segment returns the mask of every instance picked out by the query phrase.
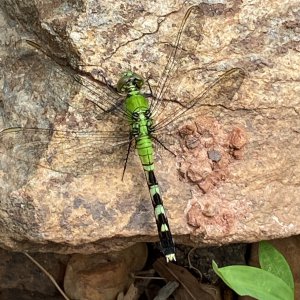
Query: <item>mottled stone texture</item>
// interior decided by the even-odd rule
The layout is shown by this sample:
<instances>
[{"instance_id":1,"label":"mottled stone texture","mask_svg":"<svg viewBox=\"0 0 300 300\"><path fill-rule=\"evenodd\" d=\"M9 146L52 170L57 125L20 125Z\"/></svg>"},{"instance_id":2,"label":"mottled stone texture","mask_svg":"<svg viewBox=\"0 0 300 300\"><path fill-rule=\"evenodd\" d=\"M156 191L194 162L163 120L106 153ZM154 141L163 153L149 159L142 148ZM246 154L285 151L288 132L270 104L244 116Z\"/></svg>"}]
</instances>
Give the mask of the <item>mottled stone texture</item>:
<instances>
[{"instance_id":1,"label":"mottled stone texture","mask_svg":"<svg viewBox=\"0 0 300 300\"><path fill-rule=\"evenodd\" d=\"M85 92L49 58L25 43L25 39L33 40L42 46L58 62L75 67L81 65L82 69L103 81L102 75L110 84L115 85L121 71L131 68L147 78L155 91L179 29L180 23L188 7L198 1L145 1L137 3L130 1L55 1L3 0L0 21L1 91L1 129L18 126L48 128L88 132L93 141L83 134L69 133L68 137L58 132L29 130L25 132L5 131L0 134L0 236L1 246L16 250L48 251L64 253L89 253L122 249L140 241L155 241L157 237L152 208L143 173L136 155L131 151L123 182L121 178L127 147L121 144L112 150L113 138L102 144L103 130L124 130L124 120L112 119L100 112L99 107L86 102ZM176 157L159 145L156 150L157 175L168 212L169 220L176 242L194 245L216 245L237 242L249 242L300 234L300 170L299 69L300 61L299 26L300 12L299 1L257 1L207 1L192 12L178 51L178 63L163 98L161 111L170 115L184 103L196 96L227 70L237 67L243 69L246 75L221 81L206 94L192 120L179 129L174 126L168 127L168 135L158 135L167 147ZM102 84L99 94L94 94L94 100L109 109L110 89ZM154 116L161 120L162 115L158 113Z\"/></svg>"}]
</instances>

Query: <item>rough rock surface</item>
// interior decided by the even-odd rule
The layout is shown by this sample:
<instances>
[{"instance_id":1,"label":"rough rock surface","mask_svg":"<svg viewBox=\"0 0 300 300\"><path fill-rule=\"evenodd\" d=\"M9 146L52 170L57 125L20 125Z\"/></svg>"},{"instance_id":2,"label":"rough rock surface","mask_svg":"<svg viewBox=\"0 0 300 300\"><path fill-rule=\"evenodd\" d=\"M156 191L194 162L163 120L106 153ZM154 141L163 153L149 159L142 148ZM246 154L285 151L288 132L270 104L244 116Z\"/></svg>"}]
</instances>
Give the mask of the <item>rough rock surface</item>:
<instances>
[{"instance_id":1,"label":"rough rock surface","mask_svg":"<svg viewBox=\"0 0 300 300\"><path fill-rule=\"evenodd\" d=\"M16 250L33 250L67 253L91 253L124 248L139 241L157 241L156 227L144 177L137 156L131 153L124 180L121 180L123 165L119 156L126 147L116 146L111 156L108 150L102 154L101 130L123 129L123 123L116 125L117 119L107 120L96 104L94 108L85 102L85 93L53 61L24 42L24 38L34 40L60 61L74 67L79 65L92 75L103 75L108 82L115 86L121 71L132 69L150 80L151 86L155 90L175 40L182 19L189 6L198 1L160 1L135 4L130 1L48 1L4 0L1 4L3 12L0 19L1 37L1 128L24 126L88 132L90 136L97 131L93 141L80 134L63 137L52 132L29 130L25 132L5 131L1 133L0 188L1 199L0 214L0 228L1 246ZM276 2L255 0L246 2L236 1L202 3L191 14L178 51L178 67L164 95L163 112L170 113L197 95L227 70L238 67L244 69L246 75L222 81L209 92L198 107L195 119L179 130L173 127L166 138L160 137L177 157L157 146L156 163L157 173L170 223L176 242L198 245L256 241L299 234L300 230L300 166L299 71L300 59L299 28L300 8L297 0ZM100 104L109 109L110 103L103 104L110 92L107 86L100 84ZM107 147L113 140L107 140Z\"/></svg>"}]
</instances>

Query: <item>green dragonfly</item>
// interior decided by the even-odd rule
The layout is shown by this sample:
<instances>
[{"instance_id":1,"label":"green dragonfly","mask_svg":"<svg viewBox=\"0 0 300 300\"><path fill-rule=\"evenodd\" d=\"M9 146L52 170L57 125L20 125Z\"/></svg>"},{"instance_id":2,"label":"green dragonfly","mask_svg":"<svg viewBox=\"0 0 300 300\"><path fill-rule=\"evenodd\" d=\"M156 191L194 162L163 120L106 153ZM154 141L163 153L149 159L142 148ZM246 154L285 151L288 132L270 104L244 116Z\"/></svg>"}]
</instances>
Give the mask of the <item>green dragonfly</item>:
<instances>
[{"instance_id":1,"label":"green dragonfly","mask_svg":"<svg viewBox=\"0 0 300 300\"><path fill-rule=\"evenodd\" d=\"M146 178L153 206L162 252L168 262L176 260L174 242L154 170L154 144L158 145L175 155L168 147L166 141L174 136L169 134L179 129L188 119L196 117L203 102L218 98L222 93L231 98L240 86L245 76L244 70L238 68L234 68L227 71L212 84L194 98L175 106L173 101L166 102L163 98L176 68L176 59L182 50L181 43L184 30L191 13L198 6L192 6L187 11L183 19L169 58L159 81L159 86L153 93L150 85L148 98L142 91L144 80L141 76L132 71L123 72L115 89L106 82L95 80L80 70L76 72L67 66L62 66L60 62L56 60L58 73L65 75L75 88L66 96L71 99L65 99L56 95L56 109L66 114L70 112L82 115L82 119L86 120L86 114L91 113L100 126L104 125L111 126L111 130L100 130L98 126L81 130L73 129L73 123L66 124L67 129L63 129L52 126L44 127L16 126L3 129L0 133L0 140L3 145L7 145L7 150L5 154L20 161L28 161L28 153L39 153L39 165L55 171L74 174L89 174L93 172L101 172L105 165L115 158L115 154L120 152L121 161L123 161L123 177L131 149L134 144L140 159ZM78 92L86 94L86 101L80 104L71 101ZM52 58L39 46L33 42L28 43ZM49 154L48 146L50 141L53 146ZM167 106L171 107L170 112L165 114ZM62 162L58 157L66 158ZM76 157L69 161L67 157Z\"/></svg>"}]
</instances>

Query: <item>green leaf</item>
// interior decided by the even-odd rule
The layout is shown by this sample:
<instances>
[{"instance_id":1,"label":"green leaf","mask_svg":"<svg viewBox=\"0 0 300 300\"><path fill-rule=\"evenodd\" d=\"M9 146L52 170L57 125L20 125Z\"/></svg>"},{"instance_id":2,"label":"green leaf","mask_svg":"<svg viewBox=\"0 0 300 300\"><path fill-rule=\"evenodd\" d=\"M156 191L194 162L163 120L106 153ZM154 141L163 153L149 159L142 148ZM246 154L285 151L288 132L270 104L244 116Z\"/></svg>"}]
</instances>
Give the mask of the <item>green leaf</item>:
<instances>
[{"instance_id":1,"label":"green leaf","mask_svg":"<svg viewBox=\"0 0 300 300\"><path fill-rule=\"evenodd\" d=\"M292 289L294 290L294 282L293 275L287 262L283 255L277 250L275 248L273 245L267 242L263 241L262 240L259 244L259 262L262 269L271 273L285 281L288 286Z\"/></svg>"},{"instance_id":2,"label":"green leaf","mask_svg":"<svg viewBox=\"0 0 300 300\"><path fill-rule=\"evenodd\" d=\"M213 260L212 265L214 270L221 279L232 289L238 294L242 296L250 296L260 300L294 300L294 293L292 289L281 279L273 274L261 269L253 267L247 266L231 266L220 268L219 269L217 265Z\"/></svg>"}]
</instances>

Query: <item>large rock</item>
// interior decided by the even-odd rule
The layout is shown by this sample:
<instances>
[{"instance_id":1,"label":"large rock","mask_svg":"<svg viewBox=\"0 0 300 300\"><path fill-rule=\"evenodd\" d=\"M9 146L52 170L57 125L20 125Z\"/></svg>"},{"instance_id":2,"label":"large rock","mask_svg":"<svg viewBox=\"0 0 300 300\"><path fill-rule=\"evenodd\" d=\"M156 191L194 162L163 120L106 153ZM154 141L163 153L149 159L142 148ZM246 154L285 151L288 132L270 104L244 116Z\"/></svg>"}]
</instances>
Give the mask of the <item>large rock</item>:
<instances>
[{"instance_id":1,"label":"large rock","mask_svg":"<svg viewBox=\"0 0 300 300\"><path fill-rule=\"evenodd\" d=\"M136 271L140 271L143 267L146 261L147 253L147 249L146 244L140 243L122 251L116 253L112 252L108 254L97 254L87 255L77 254L73 255L68 264L64 280L64 290L71 299L99 300L103 299L104 300L116 299L119 294L127 291L130 285L133 284L134 279L133 275Z\"/></svg>"},{"instance_id":2,"label":"large rock","mask_svg":"<svg viewBox=\"0 0 300 300\"><path fill-rule=\"evenodd\" d=\"M67 137L56 131L4 131L1 135L1 200L0 219L1 245L16 250L33 250L67 253L91 253L121 249L137 242L157 240L156 226L144 176L136 155L131 151L123 182L122 175L127 148L123 143L112 149L115 138L103 142L104 130L125 130L126 120L108 117L118 112L112 106L118 99L107 101L112 92L105 84L100 84L100 95L90 95L97 104L86 101L86 90L80 88L54 61L75 67L80 64L85 72L115 85L121 71L132 69L149 79L154 92L174 45L176 36L188 6L184 1L148 2L138 5L130 1L84 1L69 2L5 0L1 4L4 12L1 16L1 98L2 128L21 126L73 130ZM202 99L193 121L169 127L168 135L157 136L176 157L159 145L156 150L156 171L176 242L197 245L255 241L293 235L300 233L299 202L300 154L299 87L299 3L294 0L277 3L273 1L244 3L235 1L224 4L201 4L192 11L178 49L178 67L168 85L160 111L172 117L181 105L196 96L227 70L238 67L244 69L222 78ZM24 39L34 40L52 55L52 59L25 43ZM75 134L79 130L95 134L92 141L86 134ZM163 116L158 113L154 116L161 120ZM101 108L110 112L103 115Z\"/></svg>"}]
</instances>

